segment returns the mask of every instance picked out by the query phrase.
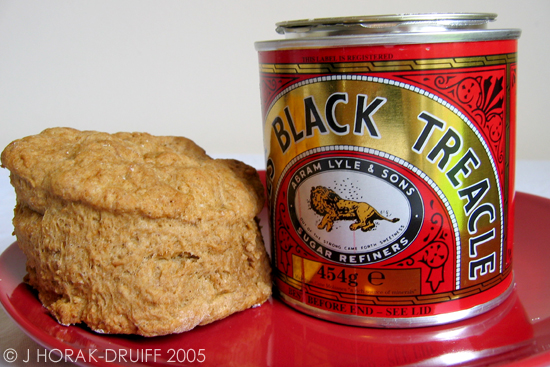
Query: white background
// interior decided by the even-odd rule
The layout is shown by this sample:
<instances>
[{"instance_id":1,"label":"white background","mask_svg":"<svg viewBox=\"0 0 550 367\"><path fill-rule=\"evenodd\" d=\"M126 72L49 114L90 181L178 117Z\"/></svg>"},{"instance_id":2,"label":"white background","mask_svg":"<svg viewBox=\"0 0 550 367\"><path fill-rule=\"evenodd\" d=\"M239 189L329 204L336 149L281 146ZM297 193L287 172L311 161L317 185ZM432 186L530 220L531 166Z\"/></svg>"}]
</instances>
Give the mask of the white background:
<instances>
[{"instance_id":1,"label":"white background","mask_svg":"<svg viewBox=\"0 0 550 367\"><path fill-rule=\"evenodd\" d=\"M328 1L292 0L265 1L261 0L211 1L96 0L92 1L60 0L48 1L0 0L0 150L14 139L37 133L48 127L61 126L108 131L144 131L160 135L183 135L194 140L211 154L263 154L257 56L253 42L281 38L275 31L275 22L306 18L422 12L494 12L500 15L490 28L520 28L523 32L519 42L518 144L517 152L520 159L550 159L550 147L546 142L550 136L550 125L547 121L550 50L548 46L550 0L464 0L458 1L440 0Z\"/></svg>"}]
</instances>

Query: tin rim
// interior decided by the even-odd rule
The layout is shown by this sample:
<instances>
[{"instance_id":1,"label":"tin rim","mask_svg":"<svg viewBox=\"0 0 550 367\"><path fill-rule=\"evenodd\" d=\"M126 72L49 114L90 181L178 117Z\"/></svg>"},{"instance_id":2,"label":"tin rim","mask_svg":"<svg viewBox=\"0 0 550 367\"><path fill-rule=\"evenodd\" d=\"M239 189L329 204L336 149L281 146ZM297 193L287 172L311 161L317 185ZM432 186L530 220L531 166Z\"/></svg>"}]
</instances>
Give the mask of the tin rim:
<instances>
[{"instance_id":1,"label":"tin rim","mask_svg":"<svg viewBox=\"0 0 550 367\"><path fill-rule=\"evenodd\" d=\"M447 29L476 28L484 28L490 22L494 21L497 17L497 13L409 13L405 14L397 14L324 18L305 19L286 21L276 23L276 31L280 34L299 33L310 32L324 29L337 27L342 28L360 28L364 31L378 30L382 28L397 28L407 26L419 26L423 27L436 26L442 27Z\"/></svg>"},{"instance_id":2,"label":"tin rim","mask_svg":"<svg viewBox=\"0 0 550 367\"><path fill-rule=\"evenodd\" d=\"M288 49L353 46L397 45L404 44L424 44L441 43L464 42L473 42L507 40L517 40L521 35L521 29L462 29L453 31L438 31L382 33L352 34L334 36L329 34L321 34L316 36L302 37L290 37L283 39L275 40L259 41L254 43L255 49L260 52L267 51L274 51Z\"/></svg>"},{"instance_id":3,"label":"tin rim","mask_svg":"<svg viewBox=\"0 0 550 367\"><path fill-rule=\"evenodd\" d=\"M284 49L350 46L438 43L451 42L470 42L519 39L521 33L521 29L488 29L487 24L495 20L498 14L492 13L412 13L406 14L342 17L308 19L285 21L276 23L276 31L280 34L284 35L284 39L261 41L255 42L256 51L271 51Z\"/></svg>"}]
</instances>

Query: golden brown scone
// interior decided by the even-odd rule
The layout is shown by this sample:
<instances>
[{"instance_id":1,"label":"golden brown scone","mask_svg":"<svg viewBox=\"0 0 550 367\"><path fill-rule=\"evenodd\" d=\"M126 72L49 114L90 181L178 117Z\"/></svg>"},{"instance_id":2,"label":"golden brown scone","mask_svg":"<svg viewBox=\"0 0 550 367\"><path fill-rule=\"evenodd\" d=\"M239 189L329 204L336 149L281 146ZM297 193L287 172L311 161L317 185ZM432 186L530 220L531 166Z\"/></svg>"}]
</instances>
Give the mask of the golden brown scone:
<instances>
[{"instance_id":1,"label":"golden brown scone","mask_svg":"<svg viewBox=\"0 0 550 367\"><path fill-rule=\"evenodd\" d=\"M111 134L62 128L53 128L11 143L2 153L2 165L11 171L11 180L17 195L14 223L18 244L27 257L27 282L38 290L40 300L63 325L82 323L99 332L133 334L152 336L186 331L264 302L271 294L270 266L256 218L264 205L263 187L254 169L234 160L214 160L190 140L180 137L158 137L143 133L123 133Z\"/></svg>"}]
</instances>

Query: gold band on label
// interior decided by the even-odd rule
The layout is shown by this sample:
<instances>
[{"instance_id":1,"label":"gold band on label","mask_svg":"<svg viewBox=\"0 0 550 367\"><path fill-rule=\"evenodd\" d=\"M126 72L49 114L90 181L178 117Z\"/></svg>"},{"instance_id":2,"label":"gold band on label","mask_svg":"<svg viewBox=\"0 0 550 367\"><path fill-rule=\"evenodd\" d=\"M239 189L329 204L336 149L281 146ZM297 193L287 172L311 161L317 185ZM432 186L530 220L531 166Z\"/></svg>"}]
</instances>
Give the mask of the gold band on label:
<instances>
[{"instance_id":1,"label":"gold band on label","mask_svg":"<svg viewBox=\"0 0 550 367\"><path fill-rule=\"evenodd\" d=\"M441 293L434 295L406 295L405 286L401 284L397 287L393 288L388 288L378 294L372 295L361 292L347 293L343 292L339 292L336 301L347 302L351 300L359 304L396 306L403 305L418 305L438 303L454 300L481 293L493 287L504 280L511 274L512 268L507 268L504 272L486 282L481 283L473 286L453 291ZM301 290L303 285L307 285L309 294L320 296L322 297L328 294L322 289L328 289L333 290L331 288L321 287L317 284L304 283L300 273L296 274L300 274L294 278L287 277L283 274L279 275L282 280L294 288ZM394 270L402 274L396 274L401 280L406 282L417 281L418 275L414 274L419 270L414 269L412 270ZM335 298L332 292L330 298Z\"/></svg>"},{"instance_id":2,"label":"gold band on label","mask_svg":"<svg viewBox=\"0 0 550 367\"><path fill-rule=\"evenodd\" d=\"M265 73L278 74L333 73L357 73L372 72L393 71L426 70L466 68L481 66L489 66L515 63L517 60L517 53L509 53L511 54L471 57L464 57L421 60L380 61L368 62L347 62L343 63L311 64L306 63L294 64L260 64L260 72Z\"/></svg>"}]
</instances>

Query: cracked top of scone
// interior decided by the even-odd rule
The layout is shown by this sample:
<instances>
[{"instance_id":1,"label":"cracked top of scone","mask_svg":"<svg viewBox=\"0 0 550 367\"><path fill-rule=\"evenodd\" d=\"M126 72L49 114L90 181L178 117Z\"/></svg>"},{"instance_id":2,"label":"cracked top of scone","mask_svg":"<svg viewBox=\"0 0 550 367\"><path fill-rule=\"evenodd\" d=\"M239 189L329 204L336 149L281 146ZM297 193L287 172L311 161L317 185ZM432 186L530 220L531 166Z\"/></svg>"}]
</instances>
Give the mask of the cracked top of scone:
<instances>
[{"instance_id":1,"label":"cracked top of scone","mask_svg":"<svg viewBox=\"0 0 550 367\"><path fill-rule=\"evenodd\" d=\"M257 176L256 170L236 160L212 159L192 141L184 137L156 136L145 133L119 133L113 134L91 131L81 131L69 128L50 128L37 135L29 136L11 143L2 153L2 165L11 171L13 180L18 180L18 198L39 213L43 213L48 197L52 195L63 200L85 203L98 209L121 213L133 213L153 218L177 218L187 221L218 219L223 218L229 220L233 217L252 218L260 212L264 204L263 187Z\"/></svg>"}]
</instances>

